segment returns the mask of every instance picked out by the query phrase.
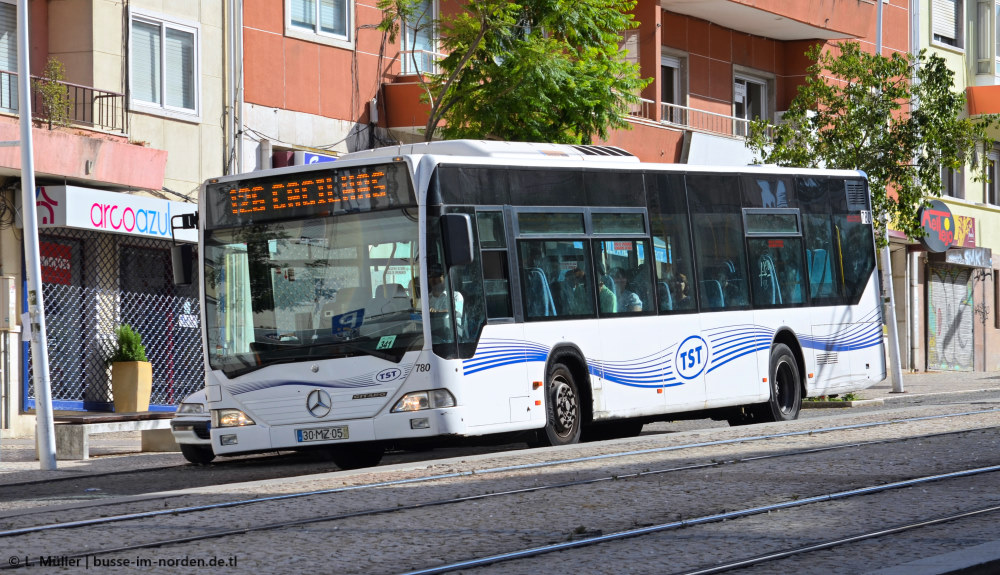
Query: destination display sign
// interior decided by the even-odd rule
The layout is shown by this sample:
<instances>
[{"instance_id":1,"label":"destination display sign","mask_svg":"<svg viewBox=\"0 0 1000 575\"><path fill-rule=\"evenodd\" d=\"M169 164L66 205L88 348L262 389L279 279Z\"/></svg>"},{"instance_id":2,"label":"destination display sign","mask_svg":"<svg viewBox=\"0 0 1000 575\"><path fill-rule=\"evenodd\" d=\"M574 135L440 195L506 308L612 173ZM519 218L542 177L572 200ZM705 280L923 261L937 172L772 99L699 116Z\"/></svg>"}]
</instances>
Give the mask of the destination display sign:
<instances>
[{"instance_id":1,"label":"destination display sign","mask_svg":"<svg viewBox=\"0 0 1000 575\"><path fill-rule=\"evenodd\" d=\"M206 223L209 228L238 226L269 221L325 216L340 213L353 213L414 204L412 187L405 163L398 162L371 166L331 167L276 176L248 177L240 180L208 185L206 189L208 219Z\"/></svg>"}]
</instances>

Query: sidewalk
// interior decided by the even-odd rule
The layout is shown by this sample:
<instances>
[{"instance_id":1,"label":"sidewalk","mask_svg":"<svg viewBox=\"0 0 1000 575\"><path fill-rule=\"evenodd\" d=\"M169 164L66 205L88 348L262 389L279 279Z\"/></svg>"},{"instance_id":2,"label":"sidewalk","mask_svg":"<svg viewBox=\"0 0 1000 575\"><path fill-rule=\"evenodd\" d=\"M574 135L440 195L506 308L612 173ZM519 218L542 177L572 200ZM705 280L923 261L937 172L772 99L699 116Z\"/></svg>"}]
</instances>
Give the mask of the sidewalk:
<instances>
[{"instance_id":1,"label":"sidewalk","mask_svg":"<svg viewBox=\"0 0 1000 575\"><path fill-rule=\"evenodd\" d=\"M1000 390L1000 372L936 372L903 372L903 393L892 393L892 387L891 376L886 380L856 394L861 400L880 399L890 399L895 397L962 392Z\"/></svg>"}]
</instances>

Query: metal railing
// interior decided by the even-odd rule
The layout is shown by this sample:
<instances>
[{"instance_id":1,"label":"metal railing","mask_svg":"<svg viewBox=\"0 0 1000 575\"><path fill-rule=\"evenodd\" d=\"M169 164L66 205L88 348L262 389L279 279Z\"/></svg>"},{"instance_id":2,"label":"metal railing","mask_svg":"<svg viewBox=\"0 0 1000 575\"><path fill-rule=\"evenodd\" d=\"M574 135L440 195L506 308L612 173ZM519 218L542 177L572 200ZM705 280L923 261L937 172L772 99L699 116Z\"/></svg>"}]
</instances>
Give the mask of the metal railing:
<instances>
[{"instance_id":1,"label":"metal railing","mask_svg":"<svg viewBox=\"0 0 1000 575\"><path fill-rule=\"evenodd\" d=\"M66 82L58 82L65 90L69 106L66 120L73 125L81 125L104 131L126 134L128 130L128 116L125 95ZM19 109L18 96L18 73L0 69L0 112L17 113ZM41 93L37 89L32 91L32 119L48 123L42 104ZM32 75L33 88L47 80Z\"/></svg>"},{"instance_id":2,"label":"metal railing","mask_svg":"<svg viewBox=\"0 0 1000 575\"><path fill-rule=\"evenodd\" d=\"M692 130L738 138L745 138L749 132L750 121L746 119L668 103L661 103L661 113L659 122L666 125L679 126ZM656 104L651 100L640 98L638 103L631 105L629 110L630 116L654 120L653 110Z\"/></svg>"}]
</instances>

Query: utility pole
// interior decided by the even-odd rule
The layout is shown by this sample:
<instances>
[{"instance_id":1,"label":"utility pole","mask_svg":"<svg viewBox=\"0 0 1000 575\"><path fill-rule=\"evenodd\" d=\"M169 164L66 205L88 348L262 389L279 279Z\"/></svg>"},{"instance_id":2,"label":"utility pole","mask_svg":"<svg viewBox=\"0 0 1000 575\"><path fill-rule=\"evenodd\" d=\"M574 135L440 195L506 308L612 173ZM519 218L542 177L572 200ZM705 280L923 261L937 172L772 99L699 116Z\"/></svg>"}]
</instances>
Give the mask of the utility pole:
<instances>
[{"instance_id":1,"label":"utility pole","mask_svg":"<svg viewBox=\"0 0 1000 575\"><path fill-rule=\"evenodd\" d=\"M883 223L886 227L884 237L886 244L881 251L881 259L887 295L887 315L890 367L892 371L892 393L904 393L898 338L898 328L896 316L892 273L891 268L891 255L889 246L888 219ZM878 56L882 56L883 8L883 0L876 0L877 12L876 51Z\"/></svg>"},{"instance_id":2,"label":"utility pole","mask_svg":"<svg viewBox=\"0 0 1000 575\"><path fill-rule=\"evenodd\" d=\"M53 416L49 376L40 265L32 138L31 83L29 52L28 0L19 0L17 13L18 45L18 82L21 146L21 191L22 197L25 262L28 290L27 296L30 325L23 328L30 330L30 343L33 365L36 402L36 437L39 461L41 470L55 470L57 466Z\"/></svg>"}]
</instances>

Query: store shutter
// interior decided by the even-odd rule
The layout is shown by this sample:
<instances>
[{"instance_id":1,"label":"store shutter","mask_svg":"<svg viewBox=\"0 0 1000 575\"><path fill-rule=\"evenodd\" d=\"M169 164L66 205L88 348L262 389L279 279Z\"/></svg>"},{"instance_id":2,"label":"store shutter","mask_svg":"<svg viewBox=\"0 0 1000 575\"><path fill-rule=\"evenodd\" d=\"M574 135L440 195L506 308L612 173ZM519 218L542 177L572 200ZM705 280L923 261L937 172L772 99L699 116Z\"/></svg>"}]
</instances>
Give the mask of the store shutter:
<instances>
[{"instance_id":1,"label":"store shutter","mask_svg":"<svg viewBox=\"0 0 1000 575\"><path fill-rule=\"evenodd\" d=\"M935 370L973 371L974 345L973 333L974 313L972 301L972 284L970 268L944 265L940 266L931 265L929 269L928 292L928 330L927 335L928 369Z\"/></svg>"}]
</instances>

